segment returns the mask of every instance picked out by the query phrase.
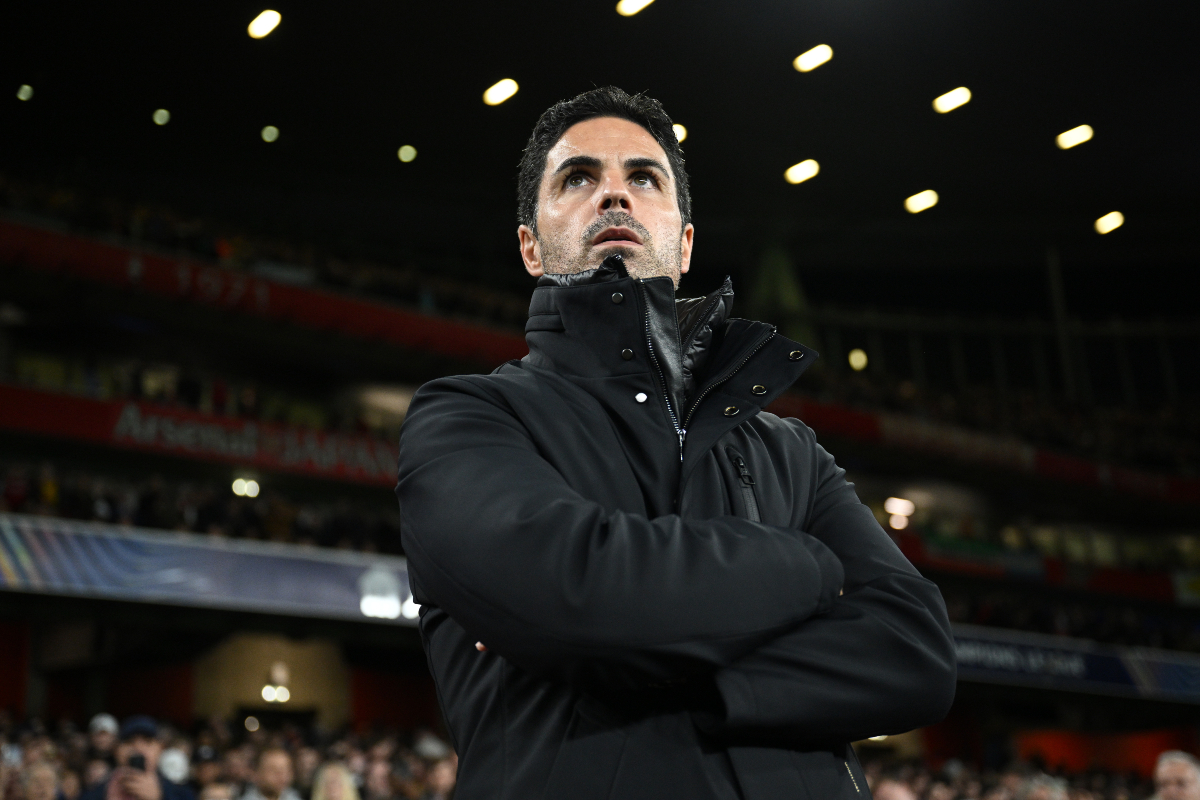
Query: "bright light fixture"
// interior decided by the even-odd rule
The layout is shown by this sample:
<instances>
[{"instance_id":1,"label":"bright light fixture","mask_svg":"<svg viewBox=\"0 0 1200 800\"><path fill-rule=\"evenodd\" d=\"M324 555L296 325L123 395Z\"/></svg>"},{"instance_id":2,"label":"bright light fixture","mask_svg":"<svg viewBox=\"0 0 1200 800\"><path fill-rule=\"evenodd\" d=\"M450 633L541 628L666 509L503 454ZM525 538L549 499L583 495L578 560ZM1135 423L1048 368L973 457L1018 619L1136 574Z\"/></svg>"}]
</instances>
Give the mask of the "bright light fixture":
<instances>
[{"instance_id":1,"label":"bright light fixture","mask_svg":"<svg viewBox=\"0 0 1200 800\"><path fill-rule=\"evenodd\" d=\"M263 141L268 143L275 142L279 137L279 130L276 126L268 125L263 128L261 132L261 137Z\"/></svg>"},{"instance_id":2,"label":"bright light fixture","mask_svg":"<svg viewBox=\"0 0 1200 800\"><path fill-rule=\"evenodd\" d=\"M170 112L165 109L158 109L153 113L152 118L155 124L161 126L166 125L170 119Z\"/></svg>"},{"instance_id":3,"label":"bright light fixture","mask_svg":"<svg viewBox=\"0 0 1200 800\"><path fill-rule=\"evenodd\" d=\"M864 350L856 348L850 351L848 355L848 362L851 368L856 372L864 370L868 363L868 357Z\"/></svg>"},{"instance_id":4,"label":"bright light fixture","mask_svg":"<svg viewBox=\"0 0 1200 800\"><path fill-rule=\"evenodd\" d=\"M404 145L399 148L398 153L398 157L401 162L408 163L412 161L416 158L417 154L416 148L410 145Z\"/></svg>"},{"instance_id":5,"label":"bright light fixture","mask_svg":"<svg viewBox=\"0 0 1200 800\"><path fill-rule=\"evenodd\" d=\"M263 11L251 21L248 27L248 32L251 37L255 39L259 39L263 38L269 34L278 26L281 21L281 14L277 11L268 9Z\"/></svg>"},{"instance_id":6,"label":"bright light fixture","mask_svg":"<svg viewBox=\"0 0 1200 800\"><path fill-rule=\"evenodd\" d=\"M904 205L905 209L910 213L914 214L919 213L936 205L939 199L937 193L932 190L925 190L909 197L905 200Z\"/></svg>"},{"instance_id":7,"label":"bright light fixture","mask_svg":"<svg viewBox=\"0 0 1200 800\"><path fill-rule=\"evenodd\" d=\"M813 159L807 159L788 168L785 172L785 180L792 184L798 184L810 179L818 174L819 170L819 163Z\"/></svg>"},{"instance_id":8,"label":"bright light fixture","mask_svg":"<svg viewBox=\"0 0 1200 800\"><path fill-rule=\"evenodd\" d=\"M909 521L908 517L906 516L896 514L889 517L889 526L896 530L902 530L908 527Z\"/></svg>"},{"instance_id":9,"label":"bright light fixture","mask_svg":"<svg viewBox=\"0 0 1200 800\"><path fill-rule=\"evenodd\" d=\"M276 702L285 703L290 700L290 692L286 686L281 685L276 687Z\"/></svg>"},{"instance_id":10,"label":"bright light fixture","mask_svg":"<svg viewBox=\"0 0 1200 800\"><path fill-rule=\"evenodd\" d=\"M264 685L261 691L261 695L264 701L269 702L275 702L277 698L277 691L275 686L271 685Z\"/></svg>"},{"instance_id":11,"label":"bright light fixture","mask_svg":"<svg viewBox=\"0 0 1200 800\"><path fill-rule=\"evenodd\" d=\"M402 615L407 619L415 619L419 617L420 609L420 604L416 603L410 592L408 597L403 604L401 610Z\"/></svg>"},{"instance_id":12,"label":"bright light fixture","mask_svg":"<svg viewBox=\"0 0 1200 800\"><path fill-rule=\"evenodd\" d=\"M1122 213L1118 211L1113 211L1097 219L1094 224L1095 230L1101 234L1106 234L1122 226L1125 220Z\"/></svg>"},{"instance_id":13,"label":"bright light fixture","mask_svg":"<svg viewBox=\"0 0 1200 800\"><path fill-rule=\"evenodd\" d=\"M246 492L246 479L239 478L234 480L231 487L234 494L238 496L245 496Z\"/></svg>"},{"instance_id":14,"label":"bright light fixture","mask_svg":"<svg viewBox=\"0 0 1200 800\"><path fill-rule=\"evenodd\" d=\"M808 72L831 60L833 55L833 51L831 47L825 44L820 44L801 54L794 59L793 64L794 68L800 72Z\"/></svg>"},{"instance_id":15,"label":"bright light fixture","mask_svg":"<svg viewBox=\"0 0 1200 800\"><path fill-rule=\"evenodd\" d=\"M400 617L402 606L399 596L394 594L382 595L366 594L360 600L360 611L365 616L374 618L395 619Z\"/></svg>"},{"instance_id":16,"label":"bright light fixture","mask_svg":"<svg viewBox=\"0 0 1200 800\"><path fill-rule=\"evenodd\" d=\"M936 98L933 102L933 106L936 111L943 114L955 109L965 104L970 101L972 96L970 90L965 87L959 87Z\"/></svg>"},{"instance_id":17,"label":"bright light fixture","mask_svg":"<svg viewBox=\"0 0 1200 800\"><path fill-rule=\"evenodd\" d=\"M485 104L493 106L501 104L517 93L519 87L516 81L512 79L507 78L499 81L495 84L487 89L483 94L483 100Z\"/></svg>"},{"instance_id":18,"label":"bright light fixture","mask_svg":"<svg viewBox=\"0 0 1200 800\"><path fill-rule=\"evenodd\" d=\"M1081 125L1057 135L1055 142L1060 149L1069 149L1092 139L1094 134L1092 127L1088 125Z\"/></svg>"},{"instance_id":19,"label":"bright light fixture","mask_svg":"<svg viewBox=\"0 0 1200 800\"><path fill-rule=\"evenodd\" d=\"M871 741L882 741L887 739L889 735L879 735L875 736L867 737Z\"/></svg>"},{"instance_id":20,"label":"bright light fixture","mask_svg":"<svg viewBox=\"0 0 1200 800\"><path fill-rule=\"evenodd\" d=\"M673 131L678 141L682 142L687 138L688 132L685 126L678 124L672 124Z\"/></svg>"},{"instance_id":21,"label":"bright light fixture","mask_svg":"<svg viewBox=\"0 0 1200 800\"><path fill-rule=\"evenodd\" d=\"M911 516L915 511L915 504L910 500L904 498L894 497L889 497L885 502L884 507L886 512L892 515Z\"/></svg>"},{"instance_id":22,"label":"bright light fixture","mask_svg":"<svg viewBox=\"0 0 1200 800\"><path fill-rule=\"evenodd\" d=\"M655 0L619 0L616 7L617 13L626 17L635 15L651 4Z\"/></svg>"},{"instance_id":23,"label":"bright light fixture","mask_svg":"<svg viewBox=\"0 0 1200 800\"><path fill-rule=\"evenodd\" d=\"M257 497L260 492L260 486L256 480L247 480L245 483L245 495L252 498Z\"/></svg>"},{"instance_id":24,"label":"bright light fixture","mask_svg":"<svg viewBox=\"0 0 1200 800\"><path fill-rule=\"evenodd\" d=\"M260 724L258 719L254 716L247 716L244 723L246 730L250 732L255 732L259 730Z\"/></svg>"},{"instance_id":25,"label":"bright light fixture","mask_svg":"<svg viewBox=\"0 0 1200 800\"><path fill-rule=\"evenodd\" d=\"M33 88L29 85L26 84L19 87L16 94L17 98L22 101L29 101L33 96Z\"/></svg>"}]
</instances>

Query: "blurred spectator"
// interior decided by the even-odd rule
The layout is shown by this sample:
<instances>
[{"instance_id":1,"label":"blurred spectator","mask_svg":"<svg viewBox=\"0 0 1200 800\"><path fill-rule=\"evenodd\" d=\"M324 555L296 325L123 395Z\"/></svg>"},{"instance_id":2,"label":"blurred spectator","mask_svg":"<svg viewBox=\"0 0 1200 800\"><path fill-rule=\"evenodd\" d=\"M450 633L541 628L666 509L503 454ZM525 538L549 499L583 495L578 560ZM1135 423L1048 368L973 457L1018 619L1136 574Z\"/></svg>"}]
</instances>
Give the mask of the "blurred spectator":
<instances>
[{"instance_id":1,"label":"blurred spectator","mask_svg":"<svg viewBox=\"0 0 1200 800\"><path fill-rule=\"evenodd\" d=\"M86 764L83 775L83 788L85 792L106 782L111 772L111 766L108 761L102 758L94 758Z\"/></svg>"},{"instance_id":2,"label":"blurred spectator","mask_svg":"<svg viewBox=\"0 0 1200 800\"><path fill-rule=\"evenodd\" d=\"M314 778L321 761L320 753L314 747L304 746L297 751L295 761L295 787L302 800L310 800L312 795Z\"/></svg>"},{"instance_id":3,"label":"blurred spectator","mask_svg":"<svg viewBox=\"0 0 1200 800\"><path fill-rule=\"evenodd\" d=\"M116 718L110 714L101 713L94 715L89 724L89 758L107 761L111 767L113 761L115 748L117 744L119 728Z\"/></svg>"},{"instance_id":4,"label":"blurred spectator","mask_svg":"<svg viewBox=\"0 0 1200 800\"><path fill-rule=\"evenodd\" d=\"M360 800L359 792L350 770L344 764L334 762L328 763L319 770L314 785L312 800Z\"/></svg>"},{"instance_id":5,"label":"blurred spectator","mask_svg":"<svg viewBox=\"0 0 1200 800\"><path fill-rule=\"evenodd\" d=\"M298 794L292 786L294 775L292 759L286 750L274 748L264 750L259 756L253 784L246 786L239 800L301 800Z\"/></svg>"},{"instance_id":6,"label":"blurred spectator","mask_svg":"<svg viewBox=\"0 0 1200 800\"><path fill-rule=\"evenodd\" d=\"M152 718L145 716L136 716L128 718L120 729L120 742L116 749L117 766L105 782L89 790L82 796L80 800L195 800L191 789L169 781L159 773L159 760L162 754L163 747L158 738L158 726Z\"/></svg>"},{"instance_id":7,"label":"blurred spectator","mask_svg":"<svg viewBox=\"0 0 1200 800\"><path fill-rule=\"evenodd\" d=\"M875 800L918 800L917 796L908 785L898 780L892 779L884 779L877 784L872 793Z\"/></svg>"},{"instance_id":8,"label":"blurred spectator","mask_svg":"<svg viewBox=\"0 0 1200 800\"><path fill-rule=\"evenodd\" d=\"M1056 778L1046 775L1035 775L1025 782L1017 794L1016 800L1068 800L1067 793L1067 782L1060 778Z\"/></svg>"},{"instance_id":9,"label":"blurred spectator","mask_svg":"<svg viewBox=\"0 0 1200 800\"><path fill-rule=\"evenodd\" d=\"M203 744L195 748L192 761L191 779L189 785L198 796L203 794L203 789L220 781L222 769L219 756L214 746Z\"/></svg>"},{"instance_id":10,"label":"blurred spectator","mask_svg":"<svg viewBox=\"0 0 1200 800\"><path fill-rule=\"evenodd\" d=\"M21 783L23 794L23 800L57 800L58 795L59 783L56 770L51 764L44 762L34 762L23 770Z\"/></svg>"},{"instance_id":11,"label":"blurred spectator","mask_svg":"<svg viewBox=\"0 0 1200 800\"><path fill-rule=\"evenodd\" d=\"M1159 756L1154 775L1154 780L1158 800L1200 800L1200 761L1190 754L1180 751L1166 751Z\"/></svg>"},{"instance_id":12,"label":"blurred spectator","mask_svg":"<svg viewBox=\"0 0 1200 800\"><path fill-rule=\"evenodd\" d=\"M451 796L456 783L458 757L446 757L435 763L428 773L427 789L421 800L448 800Z\"/></svg>"}]
</instances>

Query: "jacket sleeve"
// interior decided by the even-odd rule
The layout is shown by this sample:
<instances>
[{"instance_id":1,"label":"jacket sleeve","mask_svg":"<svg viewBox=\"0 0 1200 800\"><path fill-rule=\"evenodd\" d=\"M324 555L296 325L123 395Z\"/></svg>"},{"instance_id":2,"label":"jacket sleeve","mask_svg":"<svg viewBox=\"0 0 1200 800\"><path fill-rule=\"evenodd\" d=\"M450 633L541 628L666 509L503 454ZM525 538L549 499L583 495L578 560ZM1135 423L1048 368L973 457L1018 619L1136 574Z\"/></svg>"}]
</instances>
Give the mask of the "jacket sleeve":
<instances>
[{"instance_id":1,"label":"jacket sleeve","mask_svg":"<svg viewBox=\"0 0 1200 800\"><path fill-rule=\"evenodd\" d=\"M908 562L865 507L830 455L813 441L811 471L816 484L806 530L833 550L845 568L844 595L837 599L829 613L803 621L714 675L721 709L714 718L698 714L700 726L732 738L746 737L811 743L815 739L843 742L906 731L938 721L947 713L955 692L956 668L954 644L940 591ZM804 426L802 435L811 438L813 433Z\"/></svg>"},{"instance_id":2,"label":"jacket sleeve","mask_svg":"<svg viewBox=\"0 0 1200 800\"><path fill-rule=\"evenodd\" d=\"M696 521L673 515L654 519L605 508L577 493L539 453L516 415L482 383L454 377L429 383L415 395L401 433L398 486L403 540L417 603L439 606L491 651L528 670L608 683L613 676L594 674L607 668L636 687L726 665L786 629L828 608L842 583L842 568L830 551L814 537L733 517Z\"/></svg>"}]
</instances>

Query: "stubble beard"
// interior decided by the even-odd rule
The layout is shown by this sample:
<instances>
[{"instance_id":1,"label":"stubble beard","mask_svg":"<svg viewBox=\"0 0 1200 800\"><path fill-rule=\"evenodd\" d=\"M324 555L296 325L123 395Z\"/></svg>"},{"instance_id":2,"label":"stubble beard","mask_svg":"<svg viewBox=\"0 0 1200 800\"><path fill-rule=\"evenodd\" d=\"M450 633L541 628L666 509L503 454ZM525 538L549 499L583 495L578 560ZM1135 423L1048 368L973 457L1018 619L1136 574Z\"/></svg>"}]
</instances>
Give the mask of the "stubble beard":
<instances>
[{"instance_id":1,"label":"stubble beard","mask_svg":"<svg viewBox=\"0 0 1200 800\"><path fill-rule=\"evenodd\" d=\"M578 241L572 241L564 234L538 234L544 272L551 274L574 274L597 268L608 255L622 254L629 276L640 279L667 276L678 287L682 263L681 238L663 254L658 250L654 238L644 226L627 213L619 211L610 211L600 217L588 227ZM599 248L593 246L592 241L599 233L609 227L625 227L636 232L642 241L641 247L616 245Z\"/></svg>"}]
</instances>

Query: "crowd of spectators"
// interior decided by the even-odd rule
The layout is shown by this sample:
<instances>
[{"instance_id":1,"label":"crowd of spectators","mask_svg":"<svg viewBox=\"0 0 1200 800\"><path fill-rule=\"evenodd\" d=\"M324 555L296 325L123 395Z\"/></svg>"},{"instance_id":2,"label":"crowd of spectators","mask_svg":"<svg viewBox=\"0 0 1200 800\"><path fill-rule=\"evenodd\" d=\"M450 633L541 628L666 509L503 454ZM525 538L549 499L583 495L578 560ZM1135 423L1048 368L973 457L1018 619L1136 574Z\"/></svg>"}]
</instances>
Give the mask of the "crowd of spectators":
<instances>
[{"instance_id":1,"label":"crowd of spectators","mask_svg":"<svg viewBox=\"0 0 1200 800\"><path fill-rule=\"evenodd\" d=\"M363 736L352 733L325 734L292 726L270 731L256 723L235 727L217 718L186 732L144 716L129 717L121 724L109 714L96 714L84 731L65 721L53 732L35 719L19 726L0 712L0 800L451 800L457 780L458 758L449 745L428 730L409 733L386 732ZM1189 753L1170 751L1161 754L1150 777L1098 768L1074 774L1033 761L994 771L980 771L955 758L934 769L921 759L901 761L864 752L863 770L874 800L1200 800L1200 765Z\"/></svg>"},{"instance_id":2,"label":"crowd of spectators","mask_svg":"<svg viewBox=\"0 0 1200 800\"><path fill-rule=\"evenodd\" d=\"M67 721L51 732L38 719L19 726L0 711L0 800L451 800L457 776L457 757L450 746L430 731L378 733L367 737L351 733L325 734L288 725L272 732L256 723L244 730L217 718L187 732L145 716L132 716L120 724L111 714L97 714L83 731Z\"/></svg>"},{"instance_id":3,"label":"crowd of spectators","mask_svg":"<svg viewBox=\"0 0 1200 800\"><path fill-rule=\"evenodd\" d=\"M36 466L16 462L1 465L0 510L187 532L373 552L399 553L398 514L382 508L374 510L344 499L325 503L303 501L266 486L256 497L234 495L230 485L209 481L169 481L157 475L142 479L93 474L83 470L61 470L48 461Z\"/></svg>"},{"instance_id":4,"label":"crowd of spectators","mask_svg":"<svg viewBox=\"0 0 1200 800\"><path fill-rule=\"evenodd\" d=\"M55 220L72 230L213 260L230 269L250 271L280 280L318 285L403 303L430 312L522 330L527 314L527 295L440 276L444 272L357 259L284 239L254 235L207 220L143 204L131 204L112 198L101 199L73 189L0 177L0 210ZM1200 475L1200 407L1185 400L1156 407L1135 408L1123 403L1062 403L1031 390L1014 389L1003 394L990 384L952 391L918 386L911 380L870 369L855 373L819 367L806 377L799 388L823 400L870 410L895 410L926 419L1019 438L1030 443L1094 459L1187 475ZM203 388L181 383L175 399L195 407L205 407ZM330 411L309 406L302 415L321 417ZM214 405L237 405L239 398L227 399Z\"/></svg>"},{"instance_id":5,"label":"crowd of spectators","mask_svg":"<svg viewBox=\"0 0 1200 800\"><path fill-rule=\"evenodd\" d=\"M1144 778L1138 775L1097 769L1082 773L1071 774L1036 763L1018 763L1000 771L980 772L953 758L936 771L921 761L908 761L897 764L881 760L866 760L863 768L875 800L1146 800L1200 800L1200 766L1192 755L1181 751L1167 751L1160 755L1152 777Z\"/></svg>"}]
</instances>

